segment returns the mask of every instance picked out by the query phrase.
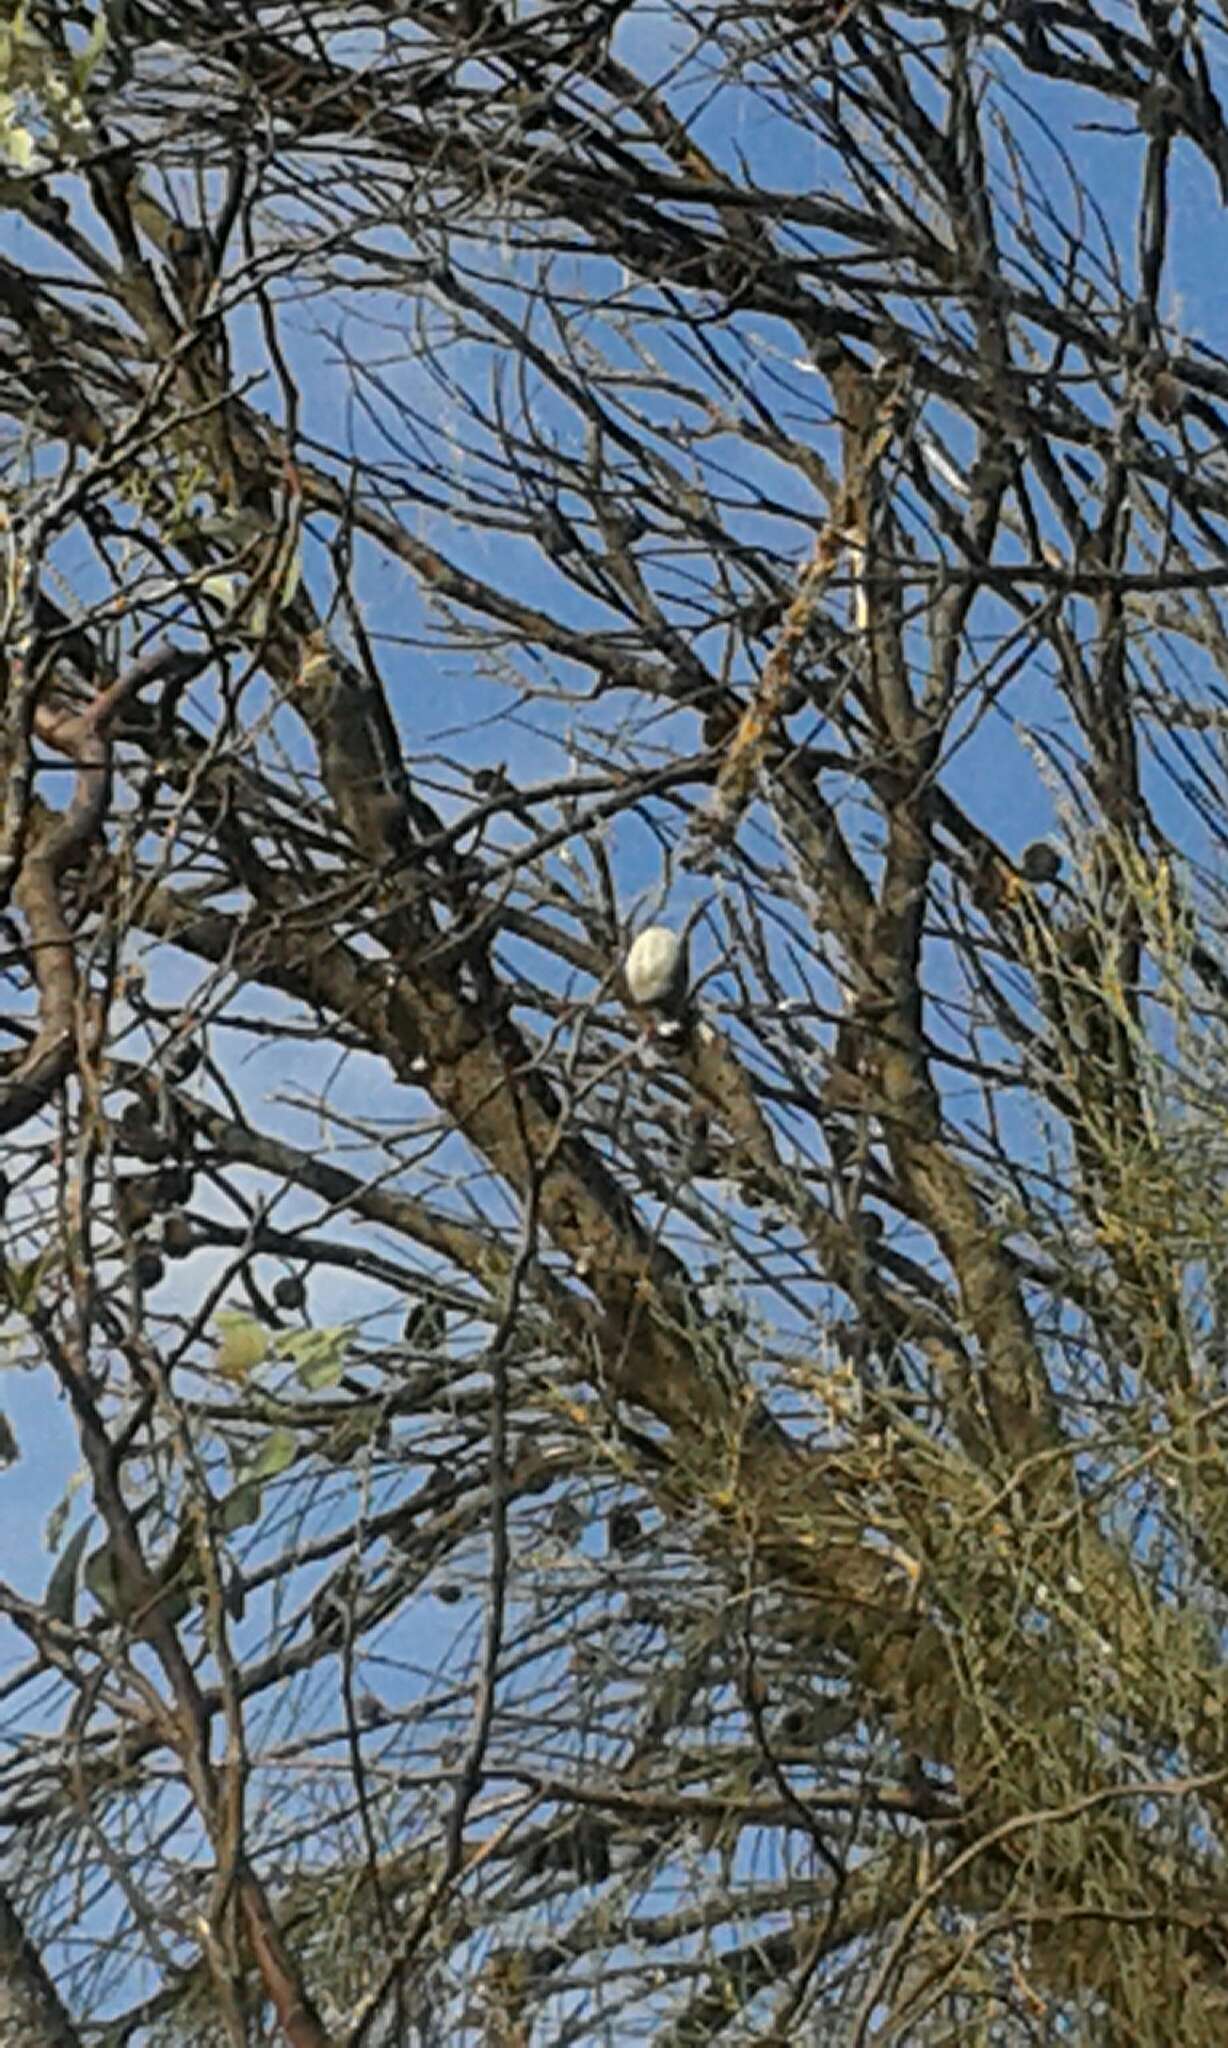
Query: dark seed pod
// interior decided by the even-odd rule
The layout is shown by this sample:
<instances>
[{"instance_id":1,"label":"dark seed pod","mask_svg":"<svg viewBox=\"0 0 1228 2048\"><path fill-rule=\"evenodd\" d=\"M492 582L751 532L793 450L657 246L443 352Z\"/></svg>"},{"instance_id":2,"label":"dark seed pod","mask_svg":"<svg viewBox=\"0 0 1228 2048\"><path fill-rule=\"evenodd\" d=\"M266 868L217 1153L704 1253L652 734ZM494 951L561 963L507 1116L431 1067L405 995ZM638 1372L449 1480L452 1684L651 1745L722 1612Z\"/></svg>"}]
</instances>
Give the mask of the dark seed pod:
<instances>
[{"instance_id":1,"label":"dark seed pod","mask_svg":"<svg viewBox=\"0 0 1228 2048\"><path fill-rule=\"evenodd\" d=\"M1044 884L1056 880L1061 870L1062 863L1060 854L1045 841L1037 841L1029 844L1024 850L1020 858L1020 870L1028 881L1034 884Z\"/></svg>"},{"instance_id":2,"label":"dark seed pod","mask_svg":"<svg viewBox=\"0 0 1228 2048\"><path fill-rule=\"evenodd\" d=\"M174 1142L169 1132L159 1129L142 1103L129 1103L124 1109L116 1124L116 1135L123 1148L134 1153L143 1160L157 1162L166 1158L174 1150Z\"/></svg>"},{"instance_id":3,"label":"dark seed pod","mask_svg":"<svg viewBox=\"0 0 1228 2048\"><path fill-rule=\"evenodd\" d=\"M1150 412L1163 424L1169 424L1180 416L1186 403L1187 393L1179 379L1161 366L1152 372L1147 389L1147 402Z\"/></svg>"},{"instance_id":4,"label":"dark seed pod","mask_svg":"<svg viewBox=\"0 0 1228 2048\"><path fill-rule=\"evenodd\" d=\"M573 1502L565 1499L559 1501L552 1510L549 1524L551 1533L565 1543L574 1543L584 1529L585 1519L581 1509Z\"/></svg>"},{"instance_id":5,"label":"dark seed pod","mask_svg":"<svg viewBox=\"0 0 1228 2048\"><path fill-rule=\"evenodd\" d=\"M702 739L705 747L712 748L723 744L735 730L739 722L739 714L733 705L725 700L721 700L709 707L704 716L702 726Z\"/></svg>"},{"instance_id":6,"label":"dark seed pod","mask_svg":"<svg viewBox=\"0 0 1228 2048\"><path fill-rule=\"evenodd\" d=\"M546 1463L535 1467L530 1465L519 1482L521 1492L527 1495L540 1495L548 1492L553 1482L550 1468ZM522 1451L519 1457L526 1457L526 1452Z\"/></svg>"},{"instance_id":7,"label":"dark seed pod","mask_svg":"<svg viewBox=\"0 0 1228 2048\"><path fill-rule=\"evenodd\" d=\"M163 1057L163 1066L169 1080L176 1083L185 1082L196 1072L203 1058L203 1050L199 1043L189 1040L177 1043L166 1051Z\"/></svg>"},{"instance_id":8,"label":"dark seed pod","mask_svg":"<svg viewBox=\"0 0 1228 2048\"><path fill-rule=\"evenodd\" d=\"M153 1182L154 1198L158 1207L163 1210L177 1205L189 1199L192 1193L195 1175L192 1168L180 1160L175 1165L166 1167L156 1175Z\"/></svg>"},{"instance_id":9,"label":"dark seed pod","mask_svg":"<svg viewBox=\"0 0 1228 2048\"><path fill-rule=\"evenodd\" d=\"M402 1342L428 1351L441 1344L447 1333L447 1313L437 1301L425 1300L413 1304L406 1315L402 1331Z\"/></svg>"},{"instance_id":10,"label":"dark seed pod","mask_svg":"<svg viewBox=\"0 0 1228 2048\"><path fill-rule=\"evenodd\" d=\"M161 1207L158 1197L158 1176L129 1178L119 1182L117 1190L117 1210L121 1225L128 1234L135 1235L147 1228Z\"/></svg>"},{"instance_id":11,"label":"dark seed pod","mask_svg":"<svg viewBox=\"0 0 1228 2048\"><path fill-rule=\"evenodd\" d=\"M612 1552L625 1555L634 1551L643 1542L643 1528L639 1515L628 1506L620 1505L612 1509L608 1518L607 1531L609 1546Z\"/></svg>"},{"instance_id":12,"label":"dark seed pod","mask_svg":"<svg viewBox=\"0 0 1228 2048\"><path fill-rule=\"evenodd\" d=\"M752 600L744 607L740 616L744 632L750 637L762 637L770 633L779 625L785 610L785 601L778 597L763 596Z\"/></svg>"},{"instance_id":13,"label":"dark seed pod","mask_svg":"<svg viewBox=\"0 0 1228 2048\"><path fill-rule=\"evenodd\" d=\"M147 1290L157 1286L165 1276L165 1264L162 1258L157 1252L150 1250L143 1250L137 1256L134 1263L134 1271L137 1282L141 1288Z\"/></svg>"},{"instance_id":14,"label":"dark seed pod","mask_svg":"<svg viewBox=\"0 0 1228 2048\"><path fill-rule=\"evenodd\" d=\"M582 543L576 531L555 506L548 506L533 520L532 533L547 554L556 557L582 552Z\"/></svg>"},{"instance_id":15,"label":"dark seed pod","mask_svg":"<svg viewBox=\"0 0 1228 2048\"><path fill-rule=\"evenodd\" d=\"M187 1256L193 1248L195 1240L192 1224L183 1211L176 1209L169 1212L163 1219L161 1235L161 1248L165 1256L175 1259Z\"/></svg>"},{"instance_id":16,"label":"dark seed pod","mask_svg":"<svg viewBox=\"0 0 1228 2048\"><path fill-rule=\"evenodd\" d=\"M571 1865L583 1883L603 1883L609 1878L611 1865L609 1849L610 1833L606 1826L592 1816L585 1816L577 1822L570 1838Z\"/></svg>"},{"instance_id":17,"label":"dark seed pod","mask_svg":"<svg viewBox=\"0 0 1228 2048\"><path fill-rule=\"evenodd\" d=\"M307 1291L302 1278L296 1275L282 1275L274 1284L272 1291L272 1298L277 1307L287 1310L301 1310L306 1303Z\"/></svg>"}]
</instances>

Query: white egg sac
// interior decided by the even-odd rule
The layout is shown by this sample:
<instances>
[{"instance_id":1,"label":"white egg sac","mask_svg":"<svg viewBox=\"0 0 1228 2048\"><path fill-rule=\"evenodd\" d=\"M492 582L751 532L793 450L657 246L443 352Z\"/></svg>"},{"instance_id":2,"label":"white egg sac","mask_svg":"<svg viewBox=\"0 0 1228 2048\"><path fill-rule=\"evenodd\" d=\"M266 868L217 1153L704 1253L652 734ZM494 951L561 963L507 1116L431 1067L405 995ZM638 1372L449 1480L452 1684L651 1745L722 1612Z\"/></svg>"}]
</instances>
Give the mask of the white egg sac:
<instances>
[{"instance_id":1,"label":"white egg sac","mask_svg":"<svg viewBox=\"0 0 1228 2048\"><path fill-rule=\"evenodd\" d=\"M683 940L666 926L653 925L641 932L627 952L624 971L627 989L632 1002L640 1007L669 1008L678 1005L685 996L688 976L687 948Z\"/></svg>"}]
</instances>

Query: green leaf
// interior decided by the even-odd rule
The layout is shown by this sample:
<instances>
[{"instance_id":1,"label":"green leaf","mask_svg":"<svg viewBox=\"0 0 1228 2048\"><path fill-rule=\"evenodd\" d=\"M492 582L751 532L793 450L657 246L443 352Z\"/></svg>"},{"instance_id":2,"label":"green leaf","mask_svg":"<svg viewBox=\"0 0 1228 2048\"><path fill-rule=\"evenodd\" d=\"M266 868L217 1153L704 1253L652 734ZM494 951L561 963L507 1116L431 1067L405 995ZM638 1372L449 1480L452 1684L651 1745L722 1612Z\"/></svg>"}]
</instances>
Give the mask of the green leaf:
<instances>
[{"instance_id":1,"label":"green leaf","mask_svg":"<svg viewBox=\"0 0 1228 2048\"><path fill-rule=\"evenodd\" d=\"M216 1355L217 1370L226 1378L241 1384L268 1357L269 1343L267 1331L254 1317L243 1311L221 1310L214 1319L220 1339Z\"/></svg>"},{"instance_id":2,"label":"green leaf","mask_svg":"<svg viewBox=\"0 0 1228 2048\"><path fill-rule=\"evenodd\" d=\"M221 511L207 514L191 522L193 529L206 537L223 543L237 551L267 533L268 521L248 508L228 508Z\"/></svg>"},{"instance_id":3,"label":"green leaf","mask_svg":"<svg viewBox=\"0 0 1228 2048\"><path fill-rule=\"evenodd\" d=\"M48 1618L70 1626L75 1622L76 1604L82 1557L93 1526L92 1516L75 1531L55 1565L47 1586L43 1602L44 1612Z\"/></svg>"},{"instance_id":4,"label":"green leaf","mask_svg":"<svg viewBox=\"0 0 1228 2048\"><path fill-rule=\"evenodd\" d=\"M156 1603L156 1620L175 1626L186 1617L194 1603L196 1596L194 1589L177 1588L169 1591ZM153 1633L153 1615L146 1618L136 1632L138 1637Z\"/></svg>"},{"instance_id":5,"label":"green leaf","mask_svg":"<svg viewBox=\"0 0 1228 2048\"><path fill-rule=\"evenodd\" d=\"M350 1343L350 1331L347 1325L313 1329L284 1333L277 1338L275 1348L279 1354L290 1360L302 1385L310 1391L316 1391L336 1385L342 1376Z\"/></svg>"},{"instance_id":6,"label":"green leaf","mask_svg":"<svg viewBox=\"0 0 1228 2048\"><path fill-rule=\"evenodd\" d=\"M197 1596L198 1586L192 1558L185 1558L178 1542L165 1562L151 1572L151 1582L136 1581L124 1574L109 1538L86 1559L82 1582L109 1616L130 1626L137 1640L146 1640L164 1624L175 1625L187 1616Z\"/></svg>"},{"instance_id":7,"label":"green leaf","mask_svg":"<svg viewBox=\"0 0 1228 2048\"><path fill-rule=\"evenodd\" d=\"M223 1534L230 1534L242 1527L255 1523L259 1518L262 1501L261 1489L255 1478L243 1478L229 1491L219 1504L217 1523Z\"/></svg>"},{"instance_id":8,"label":"green leaf","mask_svg":"<svg viewBox=\"0 0 1228 2048\"><path fill-rule=\"evenodd\" d=\"M298 1437L294 1431L284 1426L272 1429L245 1472L245 1482L276 1477L292 1463L298 1452Z\"/></svg>"},{"instance_id":9,"label":"green leaf","mask_svg":"<svg viewBox=\"0 0 1228 2048\"><path fill-rule=\"evenodd\" d=\"M83 1583L107 1614L121 1619L131 1608L131 1602L124 1603L111 1542L106 1541L85 1560Z\"/></svg>"},{"instance_id":10,"label":"green leaf","mask_svg":"<svg viewBox=\"0 0 1228 2048\"><path fill-rule=\"evenodd\" d=\"M381 1418L379 1408L374 1404L360 1404L348 1412L343 1419L325 1435L319 1446L320 1455L330 1463L339 1466L349 1465L368 1447L379 1431Z\"/></svg>"},{"instance_id":11,"label":"green leaf","mask_svg":"<svg viewBox=\"0 0 1228 2048\"><path fill-rule=\"evenodd\" d=\"M83 1467L73 1473L60 1500L48 1515L44 1538L47 1549L52 1552L58 1550L76 1494L86 1482L87 1474Z\"/></svg>"},{"instance_id":12,"label":"green leaf","mask_svg":"<svg viewBox=\"0 0 1228 2048\"><path fill-rule=\"evenodd\" d=\"M53 1266L55 1256L49 1252L30 1262L8 1262L2 1269L3 1288L13 1309L19 1314L27 1316L36 1304L43 1279Z\"/></svg>"},{"instance_id":13,"label":"green leaf","mask_svg":"<svg viewBox=\"0 0 1228 2048\"><path fill-rule=\"evenodd\" d=\"M35 153L35 142L32 133L23 127L6 122L0 129L0 146L11 163L19 170L28 170L33 161Z\"/></svg>"}]
</instances>

